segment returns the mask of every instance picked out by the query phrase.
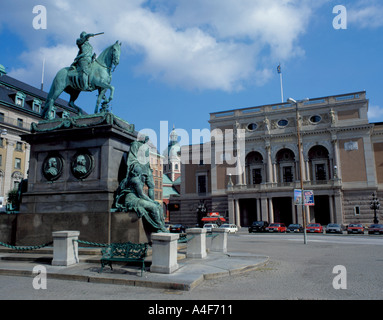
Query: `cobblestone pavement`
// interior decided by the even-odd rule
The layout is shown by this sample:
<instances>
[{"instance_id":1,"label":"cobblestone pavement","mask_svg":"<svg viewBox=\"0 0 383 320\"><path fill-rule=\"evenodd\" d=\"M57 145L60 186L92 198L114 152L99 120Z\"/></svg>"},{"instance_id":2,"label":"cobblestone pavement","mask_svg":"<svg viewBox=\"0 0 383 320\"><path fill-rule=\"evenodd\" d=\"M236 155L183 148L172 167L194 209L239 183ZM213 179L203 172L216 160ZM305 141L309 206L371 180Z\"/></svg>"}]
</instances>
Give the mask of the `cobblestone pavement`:
<instances>
[{"instance_id":1,"label":"cobblestone pavement","mask_svg":"<svg viewBox=\"0 0 383 320\"><path fill-rule=\"evenodd\" d=\"M228 244L229 251L266 255L270 257L269 263L259 269L238 275L231 276L205 281L191 291L180 291L127 286L47 279L47 289L34 290L32 283L33 277L0 276L0 299L61 300L111 299L116 300L149 300L154 305L157 300L224 300L228 302L232 300L348 300L366 300L383 299L383 236L331 235L308 235L308 243L303 245L303 236L299 234L248 234L245 229L234 235L229 235ZM342 279L342 284L346 283L347 289L335 289L333 285L334 280L340 273L333 273L334 267L340 265L344 267L346 277Z\"/></svg>"}]
</instances>

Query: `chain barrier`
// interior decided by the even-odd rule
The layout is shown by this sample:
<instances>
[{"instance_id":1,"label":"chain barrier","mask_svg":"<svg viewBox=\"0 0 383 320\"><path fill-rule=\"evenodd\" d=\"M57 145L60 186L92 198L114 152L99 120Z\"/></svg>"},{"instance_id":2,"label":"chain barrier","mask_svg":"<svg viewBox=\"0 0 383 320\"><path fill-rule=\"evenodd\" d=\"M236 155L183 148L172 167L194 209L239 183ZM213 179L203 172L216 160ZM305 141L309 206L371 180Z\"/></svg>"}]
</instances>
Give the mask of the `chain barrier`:
<instances>
[{"instance_id":1,"label":"chain barrier","mask_svg":"<svg viewBox=\"0 0 383 320\"><path fill-rule=\"evenodd\" d=\"M217 234L212 233L211 234L207 234L206 236L207 238L210 237L214 238L218 236L220 234L215 233Z\"/></svg>"},{"instance_id":2,"label":"chain barrier","mask_svg":"<svg viewBox=\"0 0 383 320\"><path fill-rule=\"evenodd\" d=\"M105 247L109 246L109 244L101 243L99 243L87 241L76 239L78 240L74 240L72 241L77 241L79 243L95 246L100 247Z\"/></svg>"},{"instance_id":3,"label":"chain barrier","mask_svg":"<svg viewBox=\"0 0 383 320\"><path fill-rule=\"evenodd\" d=\"M187 239L187 234L180 234L179 238L177 242L180 243L186 243L192 239L195 237L193 236L192 236L188 238Z\"/></svg>"},{"instance_id":4,"label":"chain barrier","mask_svg":"<svg viewBox=\"0 0 383 320\"><path fill-rule=\"evenodd\" d=\"M52 241L45 244L33 246L15 246L11 245L1 242L0 241L0 246L2 246L19 251L27 251L34 250L46 247L51 245L52 243L53 245L53 241Z\"/></svg>"}]
</instances>

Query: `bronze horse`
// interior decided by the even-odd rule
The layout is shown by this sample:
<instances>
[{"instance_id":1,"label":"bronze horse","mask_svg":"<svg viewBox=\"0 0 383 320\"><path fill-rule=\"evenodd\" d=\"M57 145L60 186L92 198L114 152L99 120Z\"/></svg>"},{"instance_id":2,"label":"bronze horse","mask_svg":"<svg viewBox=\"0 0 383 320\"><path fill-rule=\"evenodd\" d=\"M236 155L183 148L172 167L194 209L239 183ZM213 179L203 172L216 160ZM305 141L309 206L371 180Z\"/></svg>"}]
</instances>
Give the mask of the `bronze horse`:
<instances>
[{"instance_id":1,"label":"bronze horse","mask_svg":"<svg viewBox=\"0 0 383 320\"><path fill-rule=\"evenodd\" d=\"M114 88L111 84L112 72L119 63L121 48L121 44L117 40L115 43L107 48L91 63L89 77L89 89L86 91L91 91L98 90L99 93L94 113L98 113L100 104L101 102L102 107L101 111L105 110L106 106L113 98L114 92ZM80 114L81 110L74 103L82 90L78 84L78 71L73 67L67 67L58 71L52 83L43 111L43 116L46 120L52 118L51 112L55 101L63 91L70 95L69 107L77 109ZM105 94L108 89L111 91L108 99Z\"/></svg>"}]
</instances>

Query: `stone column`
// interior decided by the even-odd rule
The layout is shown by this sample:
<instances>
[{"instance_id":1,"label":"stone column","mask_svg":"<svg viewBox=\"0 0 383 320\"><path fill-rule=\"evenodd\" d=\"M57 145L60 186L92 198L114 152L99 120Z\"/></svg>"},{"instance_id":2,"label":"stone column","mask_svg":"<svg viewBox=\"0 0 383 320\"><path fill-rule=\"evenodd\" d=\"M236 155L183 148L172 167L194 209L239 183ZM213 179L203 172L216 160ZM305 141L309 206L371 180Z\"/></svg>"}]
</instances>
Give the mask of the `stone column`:
<instances>
[{"instance_id":1,"label":"stone column","mask_svg":"<svg viewBox=\"0 0 383 320\"><path fill-rule=\"evenodd\" d=\"M339 144L337 138L333 137L332 136L332 140L334 151L334 168L336 165L337 169L337 179L341 179L341 172L340 159L339 148Z\"/></svg>"},{"instance_id":2,"label":"stone column","mask_svg":"<svg viewBox=\"0 0 383 320\"><path fill-rule=\"evenodd\" d=\"M156 273L170 274L177 270L179 266L177 262L177 241L179 238L179 234L167 233L155 233L151 235L152 243L152 263L150 269L151 272Z\"/></svg>"},{"instance_id":3,"label":"stone column","mask_svg":"<svg viewBox=\"0 0 383 320\"><path fill-rule=\"evenodd\" d=\"M273 175L273 167L271 157L271 150L270 146L266 146L267 154L267 182L270 183L274 182Z\"/></svg>"},{"instance_id":4,"label":"stone column","mask_svg":"<svg viewBox=\"0 0 383 320\"><path fill-rule=\"evenodd\" d=\"M7 143L6 150L5 166L4 185L4 196L5 200L7 199L7 195L9 191L13 189L13 185L10 184L12 180L11 176L14 171L14 166L13 162L14 150L16 142L16 141L10 138L7 138L6 143Z\"/></svg>"},{"instance_id":5,"label":"stone column","mask_svg":"<svg viewBox=\"0 0 383 320\"><path fill-rule=\"evenodd\" d=\"M78 253L78 244L77 240L80 233L79 231L58 231L52 233L53 241L53 255L52 266L68 266L79 262Z\"/></svg>"},{"instance_id":6,"label":"stone column","mask_svg":"<svg viewBox=\"0 0 383 320\"><path fill-rule=\"evenodd\" d=\"M235 224L239 227L241 227L240 212L239 199L236 199L235 202Z\"/></svg>"},{"instance_id":7,"label":"stone column","mask_svg":"<svg viewBox=\"0 0 383 320\"><path fill-rule=\"evenodd\" d=\"M205 258L207 254L206 253L206 229L200 228L190 228L186 230L187 235L190 236L190 240L188 240L187 245L187 250L186 257L189 258Z\"/></svg>"},{"instance_id":8,"label":"stone column","mask_svg":"<svg viewBox=\"0 0 383 320\"><path fill-rule=\"evenodd\" d=\"M269 223L268 217L267 198L261 198L261 216L258 218L261 220L267 220Z\"/></svg>"},{"instance_id":9,"label":"stone column","mask_svg":"<svg viewBox=\"0 0 383 320\"><path fill-rule=\"evenodd\" d=\"M270 198L268 199L269 213L269 222L272 223L274 222L274 216L273 205L272 198Z\"/></svg>"},{"instance_id":10,"label":"stone column","mask_svg":"<svg viewBox=\"0 0 383 320\"><path fill-rule=\"evenodd\" d=\"M235 223L235 203L234 205L235 200L229 196L228 203L229 218L229 222L231 223Z\"/></svg>"},{"instance_id":11,"label":"stone column","mask_svg":"<svg viewBox=\"0 0 383 320\"><path fill-rule=\"evenodd\" d=\"M212 238L210 251L214 252L227 253L227 238L228 230L223 229L219 228L214 228L212 231Z\"/></svg>"}]
</instances>

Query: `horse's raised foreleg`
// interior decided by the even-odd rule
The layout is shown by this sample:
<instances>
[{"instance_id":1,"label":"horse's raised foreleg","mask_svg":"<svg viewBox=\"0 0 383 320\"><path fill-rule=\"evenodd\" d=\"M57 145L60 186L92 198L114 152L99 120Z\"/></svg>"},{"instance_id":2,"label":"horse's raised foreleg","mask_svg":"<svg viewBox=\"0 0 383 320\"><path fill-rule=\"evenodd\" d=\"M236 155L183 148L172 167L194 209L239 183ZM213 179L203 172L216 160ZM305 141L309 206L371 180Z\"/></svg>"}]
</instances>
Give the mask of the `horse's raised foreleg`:
<instances>
[{"instance_id":1,"label":"horse's raised foreleg","mask_svg":"<svg viewBox=\"0 0 383 320\"><path fill-rule=\"evenodd\" d=\"M97 91L99 91L99 93L96 104L94 113L98 113L99 111L99 107L102 99L103 100L105 101L105 95L107 88L101 88Z\"/></svg>"}]
</instances>

